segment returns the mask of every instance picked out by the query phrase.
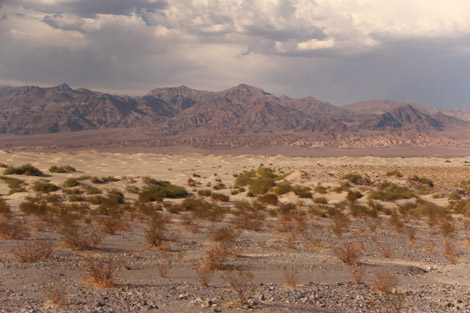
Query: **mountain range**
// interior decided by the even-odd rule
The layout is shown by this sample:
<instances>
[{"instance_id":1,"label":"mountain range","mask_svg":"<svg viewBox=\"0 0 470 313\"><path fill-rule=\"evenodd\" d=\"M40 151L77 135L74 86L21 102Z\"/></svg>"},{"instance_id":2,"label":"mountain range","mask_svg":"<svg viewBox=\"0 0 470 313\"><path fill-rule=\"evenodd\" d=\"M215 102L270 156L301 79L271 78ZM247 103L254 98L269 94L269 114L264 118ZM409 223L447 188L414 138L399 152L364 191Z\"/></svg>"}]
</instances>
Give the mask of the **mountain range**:
<instances>
[{"instance_id":1,"label":"mountain range","mask_svg":"<svg viewBox=\"0 0 470 313\"><path fill-rule=\"evenodd\" d=\"M470 127L470 110L460 108L447 111L443 111L420 104L403 102L374 100L339 107L312 97L295 99L284 96L277 97L261 89L243 84L220 92L194 90L185 86L155 89L140 97L119 96L83 89L72 89L66 83L58 86L47 88L32 86L0 88L0 134L28 136L42 134L54 134L65 135L75 132L86 131L104 134L103 130L138 130L142 137L127 138L127 144L166 145L186 145L210 148L217 146L235 147L260 144L288 146L297 145L308 147L328 146L349 147L432 144L439 145L461 145L466 143ZM116 139L110 135L109 140L115 143ZM2 139L0 135L0 149Z\"/></svg>"}]
</instances>

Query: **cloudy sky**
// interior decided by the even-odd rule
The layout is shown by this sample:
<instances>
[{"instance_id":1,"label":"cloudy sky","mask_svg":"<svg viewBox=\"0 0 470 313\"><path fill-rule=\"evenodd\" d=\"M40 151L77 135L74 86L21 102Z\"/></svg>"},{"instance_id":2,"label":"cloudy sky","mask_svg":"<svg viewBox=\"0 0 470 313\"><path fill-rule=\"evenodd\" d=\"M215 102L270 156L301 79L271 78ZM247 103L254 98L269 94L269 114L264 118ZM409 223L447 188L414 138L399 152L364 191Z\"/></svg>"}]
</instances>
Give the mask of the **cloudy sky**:
<instances>
[{"instance_id":1,"label":"cloudy sky","mask_svg":"<svg viewBox=\"0 0 470 313\"><path fill-rule=\"evenodd\" d=\"M466 0L0 0L0 84L50 86L66 82L74 88L84 87L119 94L142 95L154 88L184 85L194 88L217 91L244 83L260 87L273 94L300 97L310 95L337 105L372 99L392 99L418 102L443 108L457 106L470 107L470 1Z\"/></svg>"}]
</instances>

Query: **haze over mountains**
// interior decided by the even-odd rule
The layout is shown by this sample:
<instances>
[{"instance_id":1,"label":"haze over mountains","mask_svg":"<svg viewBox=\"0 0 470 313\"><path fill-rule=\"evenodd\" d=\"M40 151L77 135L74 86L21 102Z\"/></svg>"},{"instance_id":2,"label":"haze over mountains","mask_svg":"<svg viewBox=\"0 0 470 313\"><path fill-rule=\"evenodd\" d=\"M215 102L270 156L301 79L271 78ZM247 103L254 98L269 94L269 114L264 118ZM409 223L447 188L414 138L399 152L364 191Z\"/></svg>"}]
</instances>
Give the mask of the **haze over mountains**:
<instances>
[{"instance_id":1,"label":"haze over mountains","mask_svg":"<svg viewBox=\"0 0 470 313\"><path fill-rule=\"evenodd\" d=\"M369 101L338 107L311 97L293 99L285 96L277 97L258 88L243 84L220 92L199 91L184 86L154 89L142 97L117 96L84 89L72 89L66 83L56 87L44 88L32 86L0 88L0 134L23 135L56 134L67 137L72 132L87 131L87 134L100 134L101 144L116 145L140 145L151 146L186 145L205 148L267 145L313 147L335 146L340 147L380 147L398 145L441 145L460 146L467 143L470 126L466 109L458 109L442 112L437 109L418 104L389 101ZM74 145L86 147L93 143L91 138L81 141L74 141ZM0 147L12 147L12 141L0 138ZM121 138L117 133L126 134Z\"/></svg>"}]
</instances>

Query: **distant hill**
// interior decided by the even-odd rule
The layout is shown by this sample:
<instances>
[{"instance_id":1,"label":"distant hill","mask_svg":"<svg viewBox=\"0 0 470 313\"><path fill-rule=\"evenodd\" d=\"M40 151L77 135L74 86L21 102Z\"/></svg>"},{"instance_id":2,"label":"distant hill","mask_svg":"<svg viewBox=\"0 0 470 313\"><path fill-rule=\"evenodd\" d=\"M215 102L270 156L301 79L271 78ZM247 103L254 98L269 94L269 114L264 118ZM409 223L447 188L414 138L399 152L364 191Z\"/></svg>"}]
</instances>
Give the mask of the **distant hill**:
<instances>
[{"instance_id":1,"label":"distant hill","mask_svg":"<svg viewBox=\"0 0 470 313\"><path fill-rule=\"evenodd\" d=\"M64 134L72 132L111 129L138 129L143 132L128 132L128 134L148 134L144 139L137 136L126 144L150 142L155 145L185 144L210 147L214 145L245 146L262 143L274 145L305 145L310 147L326 145L348 146L361 145L376 146L376 140L367 140L363 138L402 138L391 142L410 142L409 138L437 137L468 133L470 123L456 117L463 111L441 111L418 104L390 101L368 101L341 107L335 106L312 97L293 99L285 96L277 97L259 88L243 84L220 92L194 90L185 86L155 89L140 97L117 96L85 89L72 89L66 83L58 86L47 88L32 86L0 88L0 134L28 135L57 133Z\"/></svg>"}]
</instances>

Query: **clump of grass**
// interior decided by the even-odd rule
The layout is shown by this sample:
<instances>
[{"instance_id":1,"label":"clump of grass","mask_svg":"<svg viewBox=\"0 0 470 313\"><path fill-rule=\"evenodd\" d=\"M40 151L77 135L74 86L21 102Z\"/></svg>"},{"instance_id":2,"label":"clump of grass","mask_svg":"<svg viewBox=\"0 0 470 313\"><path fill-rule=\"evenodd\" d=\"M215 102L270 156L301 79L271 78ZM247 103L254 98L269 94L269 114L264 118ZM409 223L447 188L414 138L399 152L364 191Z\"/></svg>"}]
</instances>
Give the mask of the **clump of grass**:
<instances>
[{"instance_id":1,"label":"clump of grass","mask_svg":"<svg viewBox=\"0 0 470 313\"><path fill-rule=\"evenodd\" d=\"M384 271L382 272L377 272L374 278L371 282L373 287L379 292L388 295L392 294L394 290L398 285L398 280L397 276L388 271Z\"/></svg>"},{"instance_id":2,"label":"clump of grass","mask_svg":"<svg viewBox=\"0 0 470 313\"><path fill-rule=\"evenodd\" d=\"M151 247L158 247L166 240L165 231L166 230L165 221L162 215L157 212L154 212L148 222L147 227L145 231L145 240L149 243Z\"/></svg>"},{"instance_id":3,"label":"clump of grass","mask_svg":"<svg viewBox=\"0 0 470 313\"><path fill-rule=\"evenodd\" d=\"M349 190L351 191L348 191L346 198L350 203L354 202L359 199L363 197L363 196L359 191L355 191Z\"/></svg>"},{"instance_id":4,"label":"clump of grass","mask_svg":"<svg viewBox=\"0 0 470 313\"><path fill-rule=\"evenodd\" d=\"M25 182L25 181L20 179L9 177L4 176L0 176L0 179L7 183L10 189L8 194L10 195L13 194L17 192L22 192L26 191L26 190L23 185Z\"/></svg>"},{"instance_id":5,"label":"clump of grass","mask_svg":"<svg viewBox=\"0 0 470 313\"><path fill-rule=\"evenodd\" d=\"M412 182L419 183L419 184L426 185L433 188L434 184L429 178L424 177L420 177L416 175L415 175L410 178L411 183Z\"/></svg>"},{"instance_id":6,"label":"clump of grass","mask_svg":"<svg viewBox=\"0 0 470 313\"><path fill-rule=\"evenodd\" d=\"M115 284L114 277L114 273L119 266L119 262L115 260L112 256L102 256L98 257L84 257L81 265L83 269L87 274L89 282L94 285L101 288L113 287Z\"/></svg>"},{"instance_id":7,"label":"clump of grass","mask_svg":"<svg viewBox=\"0 0 470 313\"><path fill-rule=\"evenodd\" d=\"M26 197L24 201L20 203L19 208L20 211L27 214L30 214L38 216L42 216L46 214L46 213L50 211L50 208L46 199L42 197Z\"/></svg>"},{"instance_id":8,"label":"clump of grass","mask_svg":"<svg viewBox=\"0 0 470 313\"><path fill-rule=\"evenodd\" d=\"M102 194L102 191L98 188L94 187L90 187L86 189L86 194L91 195Z\"/></svg>"},{"instance_id":9,"label":"clump of grass","mask_svg":"<svg viewBox=\"0 0 470 313\"><path fill-rule=\"evenodd\" d=\"M36 192L48 193L56 191L60 188L56 185L47 181L41 180L43 181L38 181L33 184L32 189Z\"/></svg>"},{"instance_id":10,"label":"clump of grass","mask_svg":"<svg viewBox=\"0 0 470 313\"><path fill-rule=\"evenodd\" d=\"M208 287L210 282L212 279L215 273L214 269L207 263L203 263L201 264L196 264L194 267L196 274L202 287Z\"/></svg>"},{"instance_id":11,"label":"clump of grass","mask_svg":"<svg viewBox=\"0 0 470 313\"><path fill-rule=\"evenodd\" d=\"M18 167L9 166L4 170L3 175L10 175L14 174L18 175L37 176L42 176L43 172L38 169L30 164L25 164Z\"/></svg>"},{"instance_id":12,"label":"clump of grass","mask_svg":"<svg viewBox=\"0 0 470 313\"><path fill-rule=\"evenodd\" d=\"M68 304L68 299L66 293L64 292L65 286L60 280L56 278L51 275L47 280L41 287L42 292L46 298L52 305L57 306L62 306Z\"/></svg>"},{"instance_id":13,"label":"clump of grass","mask_svg":"<svg viewBox=\"0 0 470 313\"><path fill-rule=\"evenodd\" d=\"M239 234L232 228L228 226L222 226L212 230L211 235L211 240L212 240L220 245L225 247L228 248L233 248L234 245L236 245Z\"/></svg>"},{"instance_id":14,"label":"clump of grass","mask_svg":"<svg viewBox=\"0 0 470 313\"><path fill-rule=\"evenodd\" d=\"M32 263L37 262L41 260L50 258L54 250L54 246L51 240L37 240L33 241L22 242L14 248L13 247L12 253L16 260L22 263Z\"/></svg>"},{"instance_id":15,"label":"clump of grass","mask_svg":"<svg viewBox=\"0 0 470 313\"><path fill-rule=\"evenodd\" d=\"M287 174L276 174L273 169L264 167L260 167L257 171L253 170L239 174L238 173L237 177L235 181L235 186L244 187L249 185L249 192L254 195L261 195L266 193L270 190L275 186L275 182L284 178Z\"/></svg>"},{"instance_id":16,"label":"clump of grass","mask_svg":"<svg viewBox=\"0 0 470 313\"><path fill-rule=\"evenodd\" d=\"M316 186L314 190L316 193L323 194L327 194L327 188L323 186L320 184Z\"/></svg>"}]
</instances>

